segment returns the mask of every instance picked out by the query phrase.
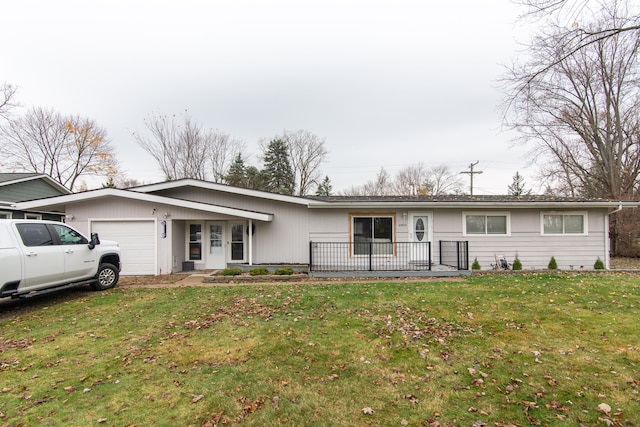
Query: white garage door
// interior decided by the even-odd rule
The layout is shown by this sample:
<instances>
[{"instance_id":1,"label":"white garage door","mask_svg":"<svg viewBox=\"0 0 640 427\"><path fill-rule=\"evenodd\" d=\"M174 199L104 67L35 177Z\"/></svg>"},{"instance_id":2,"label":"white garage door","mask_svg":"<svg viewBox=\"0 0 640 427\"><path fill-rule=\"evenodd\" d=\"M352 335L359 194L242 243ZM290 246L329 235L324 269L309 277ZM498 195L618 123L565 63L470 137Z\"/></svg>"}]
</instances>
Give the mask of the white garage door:
<instances>
[{"instance_id":1,"label":"white garage door","mask_svg":"<svg viewBox=\"0 0 640 427\"><path fill-rule=\"evenodd\" d=\"M99 233L100 239L113 240L119 243L121 251L122 275L152 275L156 274L156 256L155 221L92 221L91 226L91 231Z\"/></svg>"}]
</instances>

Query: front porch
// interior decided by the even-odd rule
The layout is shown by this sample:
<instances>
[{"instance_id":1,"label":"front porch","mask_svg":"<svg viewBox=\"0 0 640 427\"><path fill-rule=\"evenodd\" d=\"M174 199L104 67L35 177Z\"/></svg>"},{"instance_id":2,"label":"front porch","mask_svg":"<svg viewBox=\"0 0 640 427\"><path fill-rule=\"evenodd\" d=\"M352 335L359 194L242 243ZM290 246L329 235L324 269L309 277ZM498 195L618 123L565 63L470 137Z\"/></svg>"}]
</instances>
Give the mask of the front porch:
<instances>
[{"instance_id":1,"label":"front porch","mask_svg":"<svg viewBox=\"0 0 640 427\"><path fill-rule=\"evenodd\" d=\"M432 242L311 242L309 244L309 277L394 277L447 276L470 275L468 249L468 241L438 241L438 264L433 263Z\"/></svg>"}]
</instances>

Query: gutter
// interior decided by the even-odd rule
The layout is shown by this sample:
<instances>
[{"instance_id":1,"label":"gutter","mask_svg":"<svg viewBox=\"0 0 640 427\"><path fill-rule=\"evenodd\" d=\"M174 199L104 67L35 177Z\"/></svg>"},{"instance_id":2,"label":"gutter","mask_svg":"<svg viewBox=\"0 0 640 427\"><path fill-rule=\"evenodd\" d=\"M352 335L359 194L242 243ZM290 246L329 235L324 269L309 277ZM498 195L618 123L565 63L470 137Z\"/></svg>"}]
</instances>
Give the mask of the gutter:
<instances>
[{"instance_id":1,"label":"gutter","mask_svg":"<svg viewBox=\"0 0 640 427\"><path fill-rule=\"evenodd\" d=\"M613 214L614 214L623 210L623 205L621 201L620 200L618 207L614 210L608 213L607 212L607 217L608 217Z\"/></svg>"}]
</instances>

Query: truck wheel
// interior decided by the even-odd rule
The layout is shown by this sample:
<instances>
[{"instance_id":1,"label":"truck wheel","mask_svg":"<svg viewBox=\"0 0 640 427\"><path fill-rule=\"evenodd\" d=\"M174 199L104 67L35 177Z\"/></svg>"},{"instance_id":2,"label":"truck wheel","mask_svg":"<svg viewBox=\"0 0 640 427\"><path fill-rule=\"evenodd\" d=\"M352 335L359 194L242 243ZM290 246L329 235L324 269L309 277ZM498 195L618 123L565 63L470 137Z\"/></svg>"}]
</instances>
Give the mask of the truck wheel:
<instances>
[{"instance_id":1,"label":"truck wheel","mask_svg":"<svg viewBox=\"0 0 640 427\"><path fill-rule=\"evenodd\" d=\"M105 263L101 264L95 277L97 281L92 284L91 286L94 290L99 291L108 289L113 287L117 284L119 277L119 273L117 267L111 264Z\"/></svg>"}]
</instances>

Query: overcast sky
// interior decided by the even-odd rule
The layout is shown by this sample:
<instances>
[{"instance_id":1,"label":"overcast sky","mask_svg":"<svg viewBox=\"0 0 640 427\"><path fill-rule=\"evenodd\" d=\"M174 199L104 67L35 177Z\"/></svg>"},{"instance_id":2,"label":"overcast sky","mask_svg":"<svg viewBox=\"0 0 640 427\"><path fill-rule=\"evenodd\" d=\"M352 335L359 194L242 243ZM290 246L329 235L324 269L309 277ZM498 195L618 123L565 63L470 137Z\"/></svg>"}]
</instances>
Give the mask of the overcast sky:
<instances>
[{"instance_id":1,"label":"overcast sky","mask_svg":"<svg viewBox=\"0 0 640 427\"><path fill-rule=\"evenodd\" d=\"M130 133L145 130L143 121L150 113L179 114L186 111L206 128L219 129L245 142L252 156L247 162L260 167L257 141L290 130L305 129L325 139L329 157L322 171L331 178L335 192L374 179L382 166L393 176L402 167L420 162L428 166L446 165L456 172L467 170L470 163L479 161L474 189L475 194L505 194L517 169L524 176L528 187L535 188L534 169L528 166L524 147L512 148L513 135L502 129L498 107L502 97L496 86L504 68L517 57L527 36L515 18L521 11L508 0L404 1L299 0L153 1L20 0L0 2L0 81L19 86L18 100L26 107L39 106L91 118L107 130L126 176L144 182L156 182L163 178L151 157L137 145ZM467 185L468 175L460 175Z\"/></svg>"}]
</instances>

